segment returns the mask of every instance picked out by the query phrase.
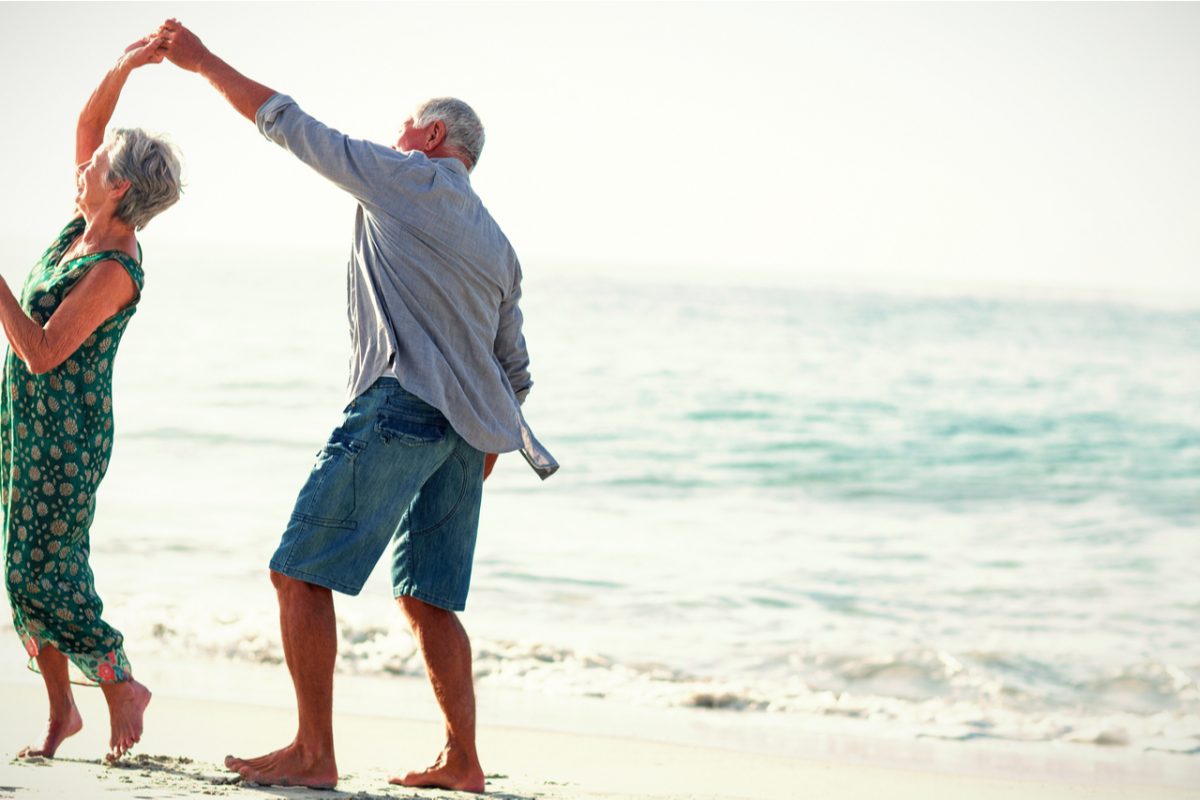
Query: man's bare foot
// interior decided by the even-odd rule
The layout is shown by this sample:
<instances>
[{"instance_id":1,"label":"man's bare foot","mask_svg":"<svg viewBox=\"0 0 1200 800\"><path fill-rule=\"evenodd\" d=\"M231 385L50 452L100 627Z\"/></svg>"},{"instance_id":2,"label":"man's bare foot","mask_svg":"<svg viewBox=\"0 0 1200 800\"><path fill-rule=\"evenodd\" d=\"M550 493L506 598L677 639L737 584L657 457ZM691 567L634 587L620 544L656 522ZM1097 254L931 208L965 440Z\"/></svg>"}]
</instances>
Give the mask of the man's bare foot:
<instances>
[{"instance_id":1,"label":"man's bare foot","mask_svg":"<svg viewBox=\"0 0 1200 800\"><path fill-rule=\"evenodd\" d=\"M48 723L47 729L43 742L40 746L30 745L24 748L18 753L17 758L23 758L40 757L53 758L59 746L63 741L81 730L83 723L77 708L72 704L68 712L59 716L52 713Z\"/></svg>"},{"instance_id":2,"label":"man's bare foot","mask_svg":"<svg viewBox=\"0 0 1200 800\"><path fill-rule=\"evenodd\" d=\"M122 682L100 684L109 708L111 729L110 748L104 759L110 763L119 760L134 744L138 742L143 731L143 719L145 710L151 698L151 693L145 686L131 678Z\"/></svg>"},{"instance_id":3,"label":"man's bare foot","mask_svg":"<svg viewBox=\"0 0 1200 800\"><path fill-rule=\"evenodd\" d=\"M482 793L485 789L485 775L477 760L459 754L447 748L440 754L435 764L423 770L409 772L403 777L389 777L389 783L414 788L436 788L477 793Z\"/></svg>"},{"instance_id":4,"label":"man's bare foot","mask_svg":"<svg viewBox=\"0 0 1200 800\"><path fill-rule=\"evenodd\" d=\"M241 775L245 780L262 785L299 786L322 789L333 789L339 779L333 752L323 756L310 754L294 742L289 746L257 758L242 759L227 755L224 763L227 768Z\"/></svg>"}]
</instances>

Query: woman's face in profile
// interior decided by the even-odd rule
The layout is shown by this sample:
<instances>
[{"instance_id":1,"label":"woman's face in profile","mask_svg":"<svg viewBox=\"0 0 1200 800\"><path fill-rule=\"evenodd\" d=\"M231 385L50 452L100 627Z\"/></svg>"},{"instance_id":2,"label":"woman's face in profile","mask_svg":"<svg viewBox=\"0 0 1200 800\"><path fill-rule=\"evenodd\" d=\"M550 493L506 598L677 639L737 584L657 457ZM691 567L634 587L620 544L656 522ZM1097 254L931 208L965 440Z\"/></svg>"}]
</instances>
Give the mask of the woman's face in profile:
<instances>
[{"instance_id":1,"label":"woman's face in profile","mask_svg":"<svg viewBox=\"0 0 1200 800\"><path fill-rule=\"evenodd\" d=\"M95 151L90 161L81 166L77 179L77 186L76 205L82 211L93 210L102 206L112 192L111 187L106 186L105 179L110 165L107 146L102 146Z\"/></svg>"}]
</instances>

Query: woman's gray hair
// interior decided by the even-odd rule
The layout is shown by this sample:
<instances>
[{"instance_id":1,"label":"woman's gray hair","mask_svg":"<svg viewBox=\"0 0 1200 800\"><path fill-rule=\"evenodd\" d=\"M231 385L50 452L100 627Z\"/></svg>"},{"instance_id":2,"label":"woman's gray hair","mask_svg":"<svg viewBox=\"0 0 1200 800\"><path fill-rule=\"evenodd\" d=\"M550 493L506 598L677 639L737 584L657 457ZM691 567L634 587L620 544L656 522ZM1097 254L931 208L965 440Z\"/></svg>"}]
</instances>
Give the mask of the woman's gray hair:
<instances>
[{"instance_id":1,"label":"woman's gray hair","mask_svg":"<svg viewBox=\"0 0 1200 800\"><path fill-rule=\"evenodd\" d=\"M130 186L118 203L116 216L136 230L144 228L151 219L178 201L182 188L180 159L174 146L164 139L152 136L141 129L122 128L113 130L107 139L109 167L105 180L110 186L119 181L128 181Z\"/></svg>"},{"instance_id":2,"label":"woman's gray hair","mask_svg":"<svg viewBox=\"0 0 1200 800\"><path fill-rule=\"evenodd\" d=\"M479 159L485 142L485 134L481 120L472 108L462 100L450 97L440 97L427 100L418 107L413 115L414 127L423 128L440 119L446 127L445 146L459 152L468 159L468 171L473 170Z\"/></svg>"}]
</instances>

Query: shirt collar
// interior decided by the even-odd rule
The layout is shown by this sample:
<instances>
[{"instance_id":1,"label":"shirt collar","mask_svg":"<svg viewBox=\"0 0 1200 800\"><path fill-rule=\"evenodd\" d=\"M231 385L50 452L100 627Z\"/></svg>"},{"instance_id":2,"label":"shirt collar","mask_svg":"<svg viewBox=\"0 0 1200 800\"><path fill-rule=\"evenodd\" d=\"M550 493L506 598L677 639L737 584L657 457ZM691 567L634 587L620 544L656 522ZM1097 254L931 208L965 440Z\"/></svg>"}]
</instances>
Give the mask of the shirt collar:
<instances>
[{"instance_id":1,"label":"shirt collar","mask_svg":"<svg viewBox=\"0 0 1200 800\"><path fill-rule=\"evenodd\" d=\"M469 172L463 163L457 157L441 157L430 160L438 164L446 166L458 174L465 178L469 178Z\"/></svg>"}]
</instances>

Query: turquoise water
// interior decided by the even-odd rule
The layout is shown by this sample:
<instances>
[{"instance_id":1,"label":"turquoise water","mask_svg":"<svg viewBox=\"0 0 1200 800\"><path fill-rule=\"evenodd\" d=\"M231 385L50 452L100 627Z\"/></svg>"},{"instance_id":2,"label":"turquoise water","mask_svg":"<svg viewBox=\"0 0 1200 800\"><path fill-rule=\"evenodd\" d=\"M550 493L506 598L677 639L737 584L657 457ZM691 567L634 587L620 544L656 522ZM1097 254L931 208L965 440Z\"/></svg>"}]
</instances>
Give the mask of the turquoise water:
<instances>
[{"instance_id":1,"label":"turquoise water","mask_svg":"<svg viewBox=\"0 0 1200 800\"><path fill-rule=\"evenodd\" d=\"M1200 559L1200 312L1108 302L917 296L772 288L615 286L597 281L575 288L574 313L608 325L563 326L562 353L608 353L575 369L581 390L570 397L572 412L549 440L567 443L580 517L601 512L616 524L583 540L588 560L605 558L598 567L566 567L580 548L555 545L556 565L576 576L619 575L614 597L587 599L622 621L637 620L653 644L626 648L656 664L687 665L686 679L716 676L715 687L689 684L699 705L848 715L906 723L936 707L923 735L1119 742L1192 753L1197 748L1200 591L1194 578Z\"/></svg>"},{"instance_id":2,"label":"turquoise water","mask_svg":"<svg viewBox=\"0 0 1200 800\"><path fill-rule=\"evenodd\" d=\"M776 715L807 725L830 717L917 736L1101 743L1195 754L1200 743L1200 581L1200 308L1107 301L769 287L666 285L528 265L525 304L535 386L525 410L564 469L543 485L513 456L490 479L467 623L475 641L479 685ZM209 257L169 250L149 253L144 306L132 323L117 368L117 447L99 505L93 558L109 611L137 654L277 662L281 655L265 565L314 455L343 405L347 341L340 255L222 250ZM342 671L372 674L420 674L420 664L379 569L361 598L339 601Z\"/></svg>"},{"instance_id":3,"label":"turquoise water","mask_svg":"<svg viewBox=\"0 0 1200 800\"><path fill-rule=\"evenodd\" d=\"M587 377L629 387L629 404L676 426L655 436L651 423L630 431L622 419L590 440L598 451L614 454L630 446L644 461L628 474L608 475L585 465L582 480L681 490L733 486L788 490L803 496L944 506L985 501L1070 503L1105 497L1181 522L1195 522L1200 445L1195 399L1200 385L1200 313L1093 304L957 298L931 299L789 290L645 289L633 296L595 287L587 307L597 318L631 321L614 351L625 354L597 365ZM697 437L711 437L697 460Z\"/></svg>"}]
</instances>

